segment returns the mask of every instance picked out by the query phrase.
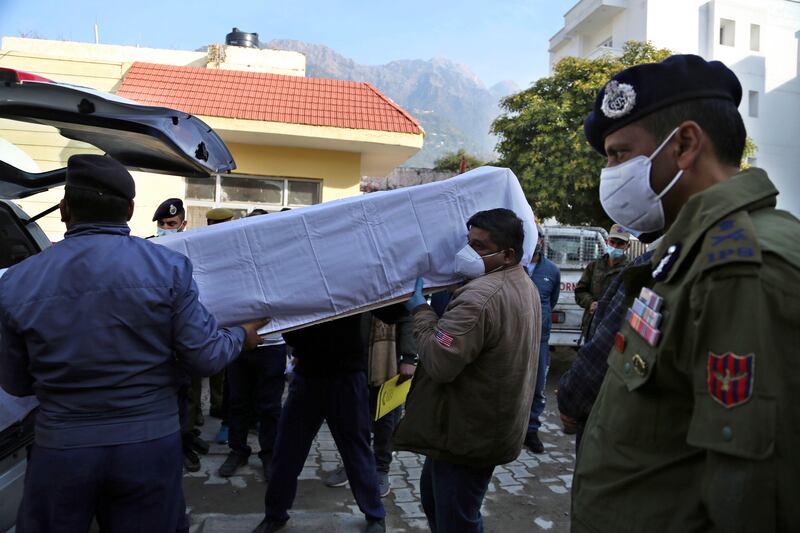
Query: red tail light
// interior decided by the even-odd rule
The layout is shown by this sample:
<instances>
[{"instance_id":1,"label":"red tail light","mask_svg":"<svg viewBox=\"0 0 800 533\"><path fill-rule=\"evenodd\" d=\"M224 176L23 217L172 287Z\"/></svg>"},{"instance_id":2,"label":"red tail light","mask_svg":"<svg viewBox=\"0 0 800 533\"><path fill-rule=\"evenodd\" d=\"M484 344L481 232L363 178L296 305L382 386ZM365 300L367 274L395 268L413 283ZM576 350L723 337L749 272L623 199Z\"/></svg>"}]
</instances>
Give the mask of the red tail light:
<instances>
[{"instance_id":1,"label":"red tail light","mask_svg":"<svg viewBox=\"0 0 800 533\"><path fill-rule=\"evenodd\" d=\"M54 81L41 76L27 72L6 68L0 68L0 83L18 83L24 81L32 81L39 82L54 83Z\"/></svg>"},{"instance_id":2,"label":"red tail light","mask_svg":"<svg viewBox=\"0 0 800 533\"><path fill-rule=\"evenodd\" d=\"M551 315L551 320L553 324L557 324L566 322L565 321L565 313L562 311L553 311Z\"/></svg>"}]
</instances>

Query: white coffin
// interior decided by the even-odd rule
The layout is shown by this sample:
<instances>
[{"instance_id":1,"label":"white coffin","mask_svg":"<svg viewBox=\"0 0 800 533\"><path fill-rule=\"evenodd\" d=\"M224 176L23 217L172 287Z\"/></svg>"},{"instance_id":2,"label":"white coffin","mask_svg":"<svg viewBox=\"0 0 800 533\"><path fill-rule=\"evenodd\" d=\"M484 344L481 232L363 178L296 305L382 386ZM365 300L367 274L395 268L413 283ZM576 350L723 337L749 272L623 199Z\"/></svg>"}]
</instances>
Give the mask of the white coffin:
<instances>
[{"instance_id":1,"label":"white coffin","mask_svg":"<svg viewBox=\"0 0 800 533\"><path fill-rule=\"evenodd\" d=\"M526 235L523 261L528 261L537 239L533 213L514 174L508 168L482 167L445 181L344 199L295 210L232 221L152 240L190 257L201 300L223 325L231 325L262 317L273 317L265 331L282 331L348 314L405 296L412 292L417 275L424 276L426 287L442 287L461 281L454 271L454 256L467 242L466 222L474 212L501 207L513 210L523 220Z\"/></svg>"}]
</instances>

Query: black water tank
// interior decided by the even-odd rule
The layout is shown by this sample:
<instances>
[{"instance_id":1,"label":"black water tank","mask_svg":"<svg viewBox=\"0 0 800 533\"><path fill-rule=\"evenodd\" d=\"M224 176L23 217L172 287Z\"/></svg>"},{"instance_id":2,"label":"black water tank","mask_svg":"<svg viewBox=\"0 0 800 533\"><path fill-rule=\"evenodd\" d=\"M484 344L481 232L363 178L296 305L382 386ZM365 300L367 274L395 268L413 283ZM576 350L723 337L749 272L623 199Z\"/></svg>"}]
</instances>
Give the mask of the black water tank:
<instances>
[{"instance_id":1,"label":"black water tank","mask_svg":"<svg viewBox=\"0 0 800 533\"><path fill-rule=\"evenodd\" d=\"M234 27L231 33L227 34L225 41L226 45L230 45L253 48L260 48L259 43L258 34L240 31L238 28Z\"/></svg>"}]
</instances>

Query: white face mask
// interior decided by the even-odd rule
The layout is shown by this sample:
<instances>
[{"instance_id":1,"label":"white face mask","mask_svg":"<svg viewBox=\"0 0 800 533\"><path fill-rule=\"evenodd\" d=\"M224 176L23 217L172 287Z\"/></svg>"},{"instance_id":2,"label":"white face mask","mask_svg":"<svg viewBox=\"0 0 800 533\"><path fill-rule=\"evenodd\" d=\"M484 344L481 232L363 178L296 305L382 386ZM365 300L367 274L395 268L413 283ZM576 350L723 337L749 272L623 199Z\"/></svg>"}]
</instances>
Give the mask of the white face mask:
<instances>
[{"instance_id":1,"label":"white face mask","mask_svg":"<svg viewBox=\"0 0 800 533\"><path fill-rule=\"evenodd\" d=\"M456 254L455 261L455 272L463 275L468 279L474 279L485 274L485 265L483 261L483 257L490 257L503 252L501 251L495 252L481 257L470 245L467 245Z\"/></svg>"},{"instance_id":2,"label":"white face mask","mask_svg":"<svg viewBox=\"0 0 800 533\"><path fill-rule=\"evenodd\" d=\"M675 128L650 157L641 155L616 166L602 169L599 188L601 204L608 215L614 222L638 232L651 232L663 230L665 224L663 208L661 200L677 182L683 174L683 169L679 171L668 185L657 195L650 186L650 177L652 161L680 128Z\"/></svg>"},{"instance_id":3,"label":"white face mask","mask_svg":"<svg viewBox=\"0 0 800 533\"><path fill-rule=\"evenodd\" d=\"M161 228L157 228L157 235L158 237L177 233L178 229L177 228L167 229Z\"/></svg>"}]
</instances>

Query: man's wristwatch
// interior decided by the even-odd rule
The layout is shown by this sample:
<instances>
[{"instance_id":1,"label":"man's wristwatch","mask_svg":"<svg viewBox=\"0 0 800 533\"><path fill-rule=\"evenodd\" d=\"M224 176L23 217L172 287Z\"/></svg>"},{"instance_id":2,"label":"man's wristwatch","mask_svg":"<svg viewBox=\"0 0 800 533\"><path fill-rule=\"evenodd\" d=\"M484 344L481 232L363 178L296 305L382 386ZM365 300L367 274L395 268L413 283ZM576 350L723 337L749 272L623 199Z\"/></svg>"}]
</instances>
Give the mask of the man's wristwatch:
<instances>
[{"instance_id":1,"label":"man's wristwatch","mask_svg":"<svg viewBox=\"0 0 800 533\"><path fill-rule=\"evenodd\" d=\"M416 366L419 362L419 358L418 354L402 354L400 358L401 364L411 364Z\"/></svg>"}]
</instances>

